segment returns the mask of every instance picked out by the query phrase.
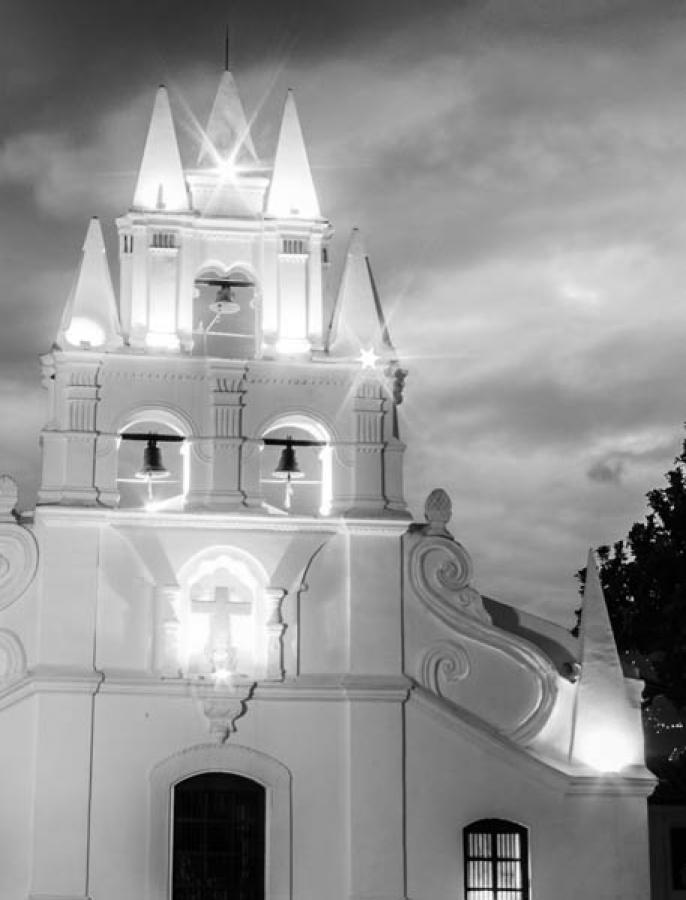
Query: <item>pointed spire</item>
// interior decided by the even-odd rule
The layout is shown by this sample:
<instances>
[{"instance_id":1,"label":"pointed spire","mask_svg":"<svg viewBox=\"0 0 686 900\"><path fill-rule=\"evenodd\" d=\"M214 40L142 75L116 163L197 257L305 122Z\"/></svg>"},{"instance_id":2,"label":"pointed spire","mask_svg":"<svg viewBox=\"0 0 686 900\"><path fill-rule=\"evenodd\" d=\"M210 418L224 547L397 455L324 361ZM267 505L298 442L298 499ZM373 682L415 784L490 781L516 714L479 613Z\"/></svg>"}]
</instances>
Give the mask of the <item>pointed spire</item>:
<instances>
[{"instance_id":1,"label":"pointed spire","mask_svg":"<svg viewBox=\"0 0 686 900\"><path fill-rule=\"evenodd\" d=\"M198 166L208 165L215 167L228 160L240 164L255 163L257 158L250 131L234 78L227 67L222 74L203 138L198 158ZM228 62L228 42L226 52Z\"/></svg>"},{"instance_id":2,"label":"pointed spire","mask_svg":"<svg viewBox=\"0 0 686 900\"><path fill-rule=\"evenodd\" d=\"M643 744L640 716L630 703L593 551L589 550L579 636L581 673L576 688L571 755L573 759L602 771L618 771L628 765L639 765L643 763Z\"/></svg>"},{"instance_id":3,"label":"pointed spire","mask_svg":"<svg viewBox=\"0 0 686 900\"><path fill-rule=\"evenodd\" d=\"M296 106L293 91L289 89L284 106L271 182L267 202L266 211L268 215L283 218L319 219L321 215Z\"/></svg>"},{"instance_id":4,"label":"pointed spire","mask_svg":"<svg viewBox=\"0 0 686 900\"><path fill-rule=\"evenodd\" d=\"M82 256L73 286L65 307L58 335L58 344L76 347L88 346L96 348L117 346L121 344L119 319L101 227L98 219L94 217L90 221L82 250Z\"/></svg>"},{"instance_id":5,"label":"pointed spire","mask_svg":"<svg viewBox=\"0 0 686 900\"><path fill-rule=\"evenodd\" d=\"M160 86L157 92L153 109L134 196L133 207L140 210L181 212L189 210L188 196L174 126L168 95L165 86Z\"/></svg>"},{"instance_id":6,"label":"pointed spire","mask_svg":"<svg viewBox=\"0 0 686 900\"><path fill-rule=\"evenodd\" d=\"M359 229L353 228L337 297L335 302L329 334L328 351L336 355L359 357L362 352L373 351L382 357L394 352L370 265Z\"/></svg>"}]
</instances>

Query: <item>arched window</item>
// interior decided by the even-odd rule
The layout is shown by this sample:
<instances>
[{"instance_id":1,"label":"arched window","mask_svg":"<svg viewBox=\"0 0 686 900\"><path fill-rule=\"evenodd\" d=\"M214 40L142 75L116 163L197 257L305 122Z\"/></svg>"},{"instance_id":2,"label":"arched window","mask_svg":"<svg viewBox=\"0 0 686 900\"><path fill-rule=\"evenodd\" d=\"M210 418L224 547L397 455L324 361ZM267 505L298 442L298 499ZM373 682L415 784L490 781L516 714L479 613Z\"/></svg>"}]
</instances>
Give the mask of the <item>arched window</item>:
<instances>
[{"instance_id":1,"label":"arched window","mask_svg":"<svg viewBox=\"0 0 686 900\"><path fill-rule=\"evenodd\" d=\"M264 787L256 781L239 775L220 772L205 772L176 783L173 793L172 880L171 900L265 900L265 858L266 796Z\"/></svg>"},{"instance_id":2,"label":"arched window","mask_svg":"<svg viewBox=\"0 0 686 900\"><path fill-rule=\"evenodd\" d=\"M501 819L484 819L468 825L464 831L465 900L529 900L528 846L527 831L523 826Z\"/></svg>"}]
</instances>

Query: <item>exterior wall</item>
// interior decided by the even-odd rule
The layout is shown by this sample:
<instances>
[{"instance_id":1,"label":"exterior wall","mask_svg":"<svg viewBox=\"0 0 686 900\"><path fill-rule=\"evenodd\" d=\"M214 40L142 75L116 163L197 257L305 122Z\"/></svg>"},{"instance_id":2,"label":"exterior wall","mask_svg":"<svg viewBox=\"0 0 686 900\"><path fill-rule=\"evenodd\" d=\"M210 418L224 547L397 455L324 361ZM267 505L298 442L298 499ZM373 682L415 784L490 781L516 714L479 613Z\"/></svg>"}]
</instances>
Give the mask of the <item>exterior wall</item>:
<instances>
[{"instance_id":1,"label":"exterior wall","mask_svg":"<svg viewBox=\"0 0 686 900\"><path fill-rule=\"evenodd\" d=\"M462 830L473 820L497 816L529 828L532 899L644 900L648 895L645 778L602 777L540 760L481 716L498 689L484 662L472 669L482 686L481 699L469 692L471 712L442 691L440 654L416 669L424 647L445 649L445 621L437 631L424 592L446 551L459 558L448 537L416 528L404 537L405 523L199 513L155 514L138 511L43 508L35 516L40 565L38 578L19 600L0 612L0 627L16 636L17 680L5 685L0 718L6 738L1 749L0 785L11 803L0 806L0 827L13 851L0 876L6 900L119 900L122 896L166 900L169 863L169 803L174 780L208 769L244 773L266 785L269 807L268 900L435 900L463 895ZM279 645L279 660L260 675L244 673L228 684L208 674L189 675L167 641L170 627L176 629L188 572L213 555L255 561L255 596L282 599L263 622L265 647ZM496 643L474 595L467 593L478 630L461 634L473 660L480 640L483 654L513 654L512 637ZM529 696L535 656L509 656L507 680Z\"/></svg>"},{"instance_id":2,"label":"exterior wall","mask_svg":"<svg viewBox=\"0 0 686 900\"><path fill-rule=\"evenodd\" d=\"M0 709L0 798L0 845L2 849L3 864L0 868L0 896L20 900L25 900L29 892L31 877L32 854L33 804L36 757L36 698L28 698Z\"/></svg>"},{"instance_id":3,"label":"exterior wall","mask_svg":"<svg viewBox=\"0 0 686 900\"><path fill-rule=\"evenodd\" d=\"M599 900L643 900L649 897L646 804L644 796L626 796L611 780L594 784L578 793L552 770L526 757L502 750L497 741L477 734L469 724L439 722L431 711L412 701L407 705L407 840L408 896L431 900L464 896L463 828L481 818L501 818L527 827L529 836L531 900L577 900L581 897Z\"/></svg>"}]
</instances>

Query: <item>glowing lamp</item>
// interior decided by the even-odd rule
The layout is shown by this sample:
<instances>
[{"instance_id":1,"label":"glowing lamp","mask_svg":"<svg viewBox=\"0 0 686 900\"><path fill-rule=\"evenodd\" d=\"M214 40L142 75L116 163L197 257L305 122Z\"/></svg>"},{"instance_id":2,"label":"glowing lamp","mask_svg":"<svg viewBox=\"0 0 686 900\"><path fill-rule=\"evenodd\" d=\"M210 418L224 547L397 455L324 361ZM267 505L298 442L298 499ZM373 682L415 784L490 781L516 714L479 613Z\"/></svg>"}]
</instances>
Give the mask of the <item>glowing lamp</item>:
<instances>
[{"instance_id":1,"label":"glowing lamp","mask_svg":"<svg viewBox=\"0 0 686 900\"><path fill-rule=\"evenodd\" d=\"M632 744L630 737L622 732L620 728L607 728L600 728L589 734L578 744L577 753L579 760L600 772L615 773L620 771L632 763L634 756Z\"/></svg>"},{"instance_id":2,"label":"glowing lamp","mask_svg":"<svg viewBox=\"0 0 686 900\"><path fill-rule=\"evenodd\" d=\"M102 346L105 342L106 337L104 329L96 322L91 319L84 317L74 317L64 335L69 344L76 347L85 346L97 347Z\"/></svg>"}]
</instances>

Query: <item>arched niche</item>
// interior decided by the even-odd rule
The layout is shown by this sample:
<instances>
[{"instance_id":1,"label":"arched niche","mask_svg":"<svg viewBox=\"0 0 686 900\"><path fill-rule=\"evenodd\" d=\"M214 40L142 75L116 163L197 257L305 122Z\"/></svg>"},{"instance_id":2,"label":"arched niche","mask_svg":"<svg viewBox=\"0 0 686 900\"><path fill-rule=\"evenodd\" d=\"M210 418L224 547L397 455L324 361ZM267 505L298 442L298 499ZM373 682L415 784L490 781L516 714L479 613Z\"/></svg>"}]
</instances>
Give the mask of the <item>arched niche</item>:
<instances>
[{"instance_id":1,"label":"arched niche","mask_svg":"<svg viewBox=\"0 0 686 900\"><path fill-rule=\"evenodd\" d=\"M255 357L259 341L259 312L260 292L256 274L251 266L245 263L238 263L228 267L217 261L208 261L197 272L194 282L193 313L193 340L192 355L234 359L251 359ZM233 283L229 286L225 285L226 280Z\"/></svg>"},{"instance_id":2,"label":"arched niche","mask_svg":"<svg viewBox=\"0 0 686 900\"><path fill-rule=\"evenodd\" d=\"M265 445L260 452L260 476L261 490L264 502L270 511L299 515L318 515L325 516L330 514L333 494L333 456L331 431L320 420L300 412L284 413L263 426L261 437L282 440L292 439L318 442L313 446L294 446L297 462L302 476L288 480L275 474L281 458L283 447L276 445Z\"/></svg>"},{"instance_id":3,"label":"arched niche","mask_svg":"<svg viewBox=\"0 0 686 900\"><path fill-rule=\"evenodd\" d=\"M240 548L220 545L203 550L185 563L177 574L179 589L178 618L179 623L178 656L181 671L188 677L211 675L220 679L229 677L257 679L265 677L269 668L269 641L268 626L272 611L267 587L269 579L264 568L256 558Z\"/></svg>"},{"instance_id":4,"label":"arched niche","mask_svg":"<svg viewBox=\"0 0 686 900\"><path fill-rule=\"evenodd\" d=\"M124 508L144 508L152 510L183 509L190 484L189 446L186 441L170 442L162 440L158 442L162 462L169 475L163 478L147 479L139 476L143 464L146 441L127 440L125 435L131 433L188 438L191 433L191 424L178 413L168 409L153 407L135 409L123 417L117 429L117 485L119 493L119 507Z\"/></svg>"}]
</instances>

